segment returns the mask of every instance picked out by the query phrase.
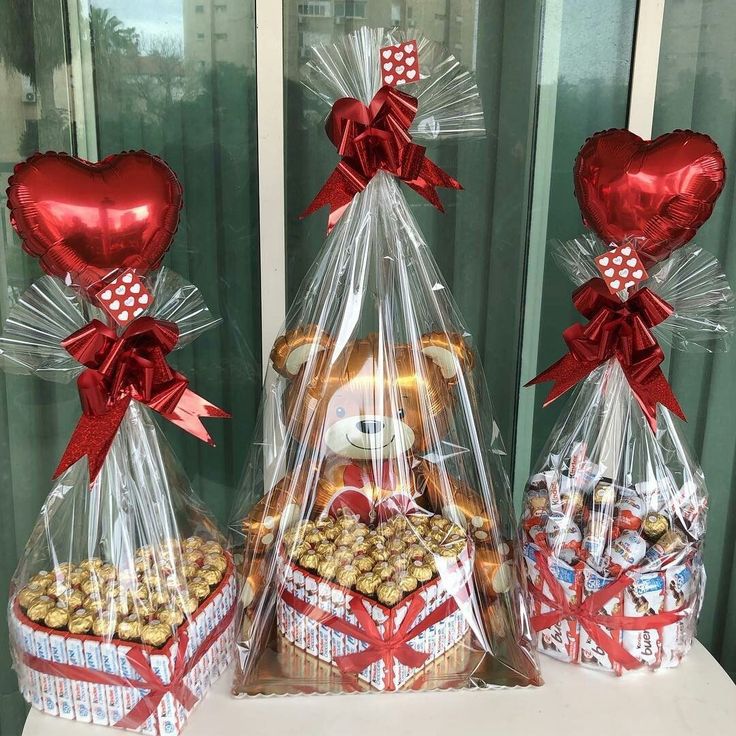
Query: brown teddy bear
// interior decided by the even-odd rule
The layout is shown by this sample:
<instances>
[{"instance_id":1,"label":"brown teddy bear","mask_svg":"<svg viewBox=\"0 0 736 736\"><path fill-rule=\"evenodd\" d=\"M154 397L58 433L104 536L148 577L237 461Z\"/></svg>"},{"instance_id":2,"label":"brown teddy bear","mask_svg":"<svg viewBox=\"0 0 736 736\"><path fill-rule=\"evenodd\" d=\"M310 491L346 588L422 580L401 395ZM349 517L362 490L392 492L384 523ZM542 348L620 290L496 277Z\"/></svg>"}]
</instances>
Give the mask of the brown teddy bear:
<instances>
[{"instance_id":1,"label":"brown teddy bear","mask_svg":"<svg viewBox=\"0 0 736 736\"><path fill-rule=\"evenodd\" d=\"M441 444L450 431L457 389L470 390L470 382L460 379L471 372L474 357L461 335L441 333L423 334L414 344L383 344L376 333L343 343L313 326L293 330L278 338L270 355L273 368L289 381L283 393L283 418L288 433L296 439L287 450L286 466L293 469L251 511L243 524L252 550L263 551L278 538L278 529L302 518L312 518L345 505L371 522L384 513L409 512L421 508L441 513L472 529L476 542L488 537L490 523L480 497L447 473L442 463L426 460L433 453L441 454Z\"/></svg>"}]
</instances>

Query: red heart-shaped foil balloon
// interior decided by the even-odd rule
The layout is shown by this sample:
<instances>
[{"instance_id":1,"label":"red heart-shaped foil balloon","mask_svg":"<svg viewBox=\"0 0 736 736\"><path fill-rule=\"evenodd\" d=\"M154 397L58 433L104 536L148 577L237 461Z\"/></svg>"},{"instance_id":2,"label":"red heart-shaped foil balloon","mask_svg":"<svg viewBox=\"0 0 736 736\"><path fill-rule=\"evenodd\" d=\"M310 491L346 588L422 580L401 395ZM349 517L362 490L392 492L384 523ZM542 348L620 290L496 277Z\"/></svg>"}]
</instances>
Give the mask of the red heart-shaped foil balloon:
<instances>
[{"instance_id":1,"label":"red heart-shaped foil balloon","mask_svg":"<svg viewBox=\"0 0 736 736\"><path fill-rule=\"evenodd\" d=\"M22 239L24 250L39 259L45 273L59 277L80 288L90 297L121 269L132 269L141 274L156 268L170 245L177 227L182 201L182 191L175 174L162 160L143 150L112 155L98 163L91 163L67 154L50 152L35 155L16 166L7 191L12 224Z\"/></svg>"},{"instance_id":2,"label":"red heart-shaped foil balloon","mask_svg":"<svg viewBox=\"0 0 736 736\"><path fill-rule=\"evenodd\" d=\"M724 185L725 163L722 154L713 140L706 135L680 129L647 142L628 130L613 129L597 133L587 140L576 158L574 169L575 191L585 224L607 243L622 243L626 237L643 237L637 247L638 253L648 267L658 262L689 241L711 214L714 204Z\"/></svg>"}]
</instances>

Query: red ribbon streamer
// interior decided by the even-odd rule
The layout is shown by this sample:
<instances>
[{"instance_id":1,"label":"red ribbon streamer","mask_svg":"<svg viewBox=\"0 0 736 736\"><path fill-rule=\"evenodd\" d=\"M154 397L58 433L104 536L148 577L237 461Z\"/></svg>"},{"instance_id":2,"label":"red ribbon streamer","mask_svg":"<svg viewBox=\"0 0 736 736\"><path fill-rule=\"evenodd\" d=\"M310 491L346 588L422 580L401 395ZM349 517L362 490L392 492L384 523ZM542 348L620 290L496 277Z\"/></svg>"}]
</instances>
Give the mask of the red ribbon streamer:
<instances>
[{"instance_id":1,"label":"red ribbon streamer","mask_svg":"<svg viewBox=\"0 0 736 736\"><path fill-rule=\"evenodd\" d=\"M405 491L395 491L397 481L393 466L389 461L384 461L377 466L370 464L349 463L343 470L343 481L345 488L336 492L330 500L327 507L329 515L336 516L339 510L347 509L366 523L374 522L376 516L382 522L397 514L428 513L417 505L413 497ZM369 492L363 490L368 485Z\"/></svg>"},{"instance_id":2,"label":"red ribbon streamer","mask_svg":"<svg viewBox=\"0 0 736 736\"><path fill-rule=\"evenodd\" d=\"M150 691L135 705L133 709L114 725L119 728L130 729L137 729L152 715L156 713L159 704L165 695L169 693L189 711L197 704L198 699L185 683L184 678L197 664L218 638L224 633L234 617L235 606L232 606L226 615L205 638L191 658L187 661L185 655L188 644L188 635L186 629L181 629L177 641L178 651L175 665L169 683L163 682L156 676L142 648L132 649L128 652L128 659L142 679L134 680L121 676L75 665L54 662L23 652L23 663L30 668L43 674L96 684L138 688Z\"/></svg>"},{"instance_id":3,"label":"red ribbon streamer","mask_svg":"<svg viewBox=\"0 0 736 736\"><path fill-rule=\"evenodd\" d=\"M408 667L417 669L424 665L430 654L415 650L407 643L420 633L458 609L454 597L449 598L418 624L411 626L426 604L419 595L414 596L402 621L395 631L391 631L391 618L386 623L386 634L382 636L375 622L359 597L351 598L349 605L360 626L356 626L335 615L331 614L296 597L285 588L279 594L285 603L298 612L321 624L367 644L367 648L358 652L336 657L335 662L343 674L357 674L381 659L386 667L387 689L393 689L393 661L397 660Z\"/></svg>"},{"instance_id":4,"label":"red ribbon streamer","mask_svg":"<svg viewBox=\"0 0 736 736\"><path fill-rule=\"evenodd\" d=\"M335 101L326 123L326 132L342 159L301 217L305 217L329 204L328 233L333 228L354 196L364 190L371 179L380 171L385 171L399 178L440 210L444 211L435 186L462 189L460 183L425 156L425 147L413 143L408 131L417 111L417 99L388 85L377 92L368 106L353 98L342 98Z\"/></svg>"},{"instance_id":5,"label":"red ribbon streamer","mask_svg":"<svg viewBox=\"0 0 736 736\"><path fill-rule=\"evenodd\" d=\"M545 407L587 376L596 368L612 358L617 359L652 431L656 430L656 404L661 404L684 420L685 416L660 367L665 355L650 330L672 315L674 311L671 305L645 287L635 292L625 301L610 293L602 279L594 278L582 285L573 293L573 302L577 310L590 321L585 325L575 323L562 333L570 352L529 382L527 386L553 380L554 384L545 400Z\"/></svg>"},{"instance_id":6,"label":"red ribbon streamer","mask_svg":"<svg viewBox=\"0 0 736 736\"><path fill-rule=\"evenodd\" d=\"M553 610L533 616L530 623L535 631L540 632L558 623L563 619L574 620L585 630L598 647L607 653L611 660L629 670L641 667L643 663L637 659L605 631L600 627L605 627L611 630L644 630L658 628L676 623L681 619L684 606L673 611L639 617L604 614L600 613L606 603L618 595L634 581L625 574L609 585L591 594L581 603L577 604L569 602L562 586L550 571L546 555L539 550L534 557L543 579L551 592L552 598L547 597L539 588L531 586L531 593L536 600Z\"/></svg>"},{"instance_id":7,"label":"red ribbon streamer","mask_svg":"<svg viewBox=\"0 0 736 736\"><path fill-rule=\"evenodd\" d=\"M186 431L209 444L214 444L199 417L229 418L229 414L188 389L188 378L173 369L166 361L166 356L176 345L180 333L175 323L143 317L130 323L121 335L98 320L93 320L62 342L63 347L79 362L88 367L78 378L78 389L83 412L54 474L54 479L84 456L88 456L90 484L95 481L131 400L143 403Z\"/></svg>"}]
</instances>

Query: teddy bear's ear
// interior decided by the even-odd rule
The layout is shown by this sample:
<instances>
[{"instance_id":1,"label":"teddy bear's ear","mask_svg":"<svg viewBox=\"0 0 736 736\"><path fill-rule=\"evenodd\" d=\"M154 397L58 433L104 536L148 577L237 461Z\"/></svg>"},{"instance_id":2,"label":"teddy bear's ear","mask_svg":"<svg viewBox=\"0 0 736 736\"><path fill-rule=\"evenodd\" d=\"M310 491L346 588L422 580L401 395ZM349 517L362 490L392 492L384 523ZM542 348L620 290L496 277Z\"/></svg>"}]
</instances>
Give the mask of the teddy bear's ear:
<instances>
[{"instance_id":1,"label":"teddy bear's ear","mask_svg":"<svg viewBox=\"0 0 736 736\"><path fill-rule=\"evenodd\" d=\"M439 367L445 380L454 380L460 372L470 371L473 365L473 355L463 337L456 333L436 332L421 336L422 353Z\"/></svg>"},{"instance_id":2,"label":"teddy bear's ear","mask_svg":"<svg viewBox=\"0 0 736 736\"><path fill-rule=\"evenodd\" d=\"M271 351L270 359L275 370L280 374L288 378L292 378L296 376L302 367L309 359L330 346L333 341L329 335L314 325L306 325L278 337Z\"/></svg>"}]
</instances>

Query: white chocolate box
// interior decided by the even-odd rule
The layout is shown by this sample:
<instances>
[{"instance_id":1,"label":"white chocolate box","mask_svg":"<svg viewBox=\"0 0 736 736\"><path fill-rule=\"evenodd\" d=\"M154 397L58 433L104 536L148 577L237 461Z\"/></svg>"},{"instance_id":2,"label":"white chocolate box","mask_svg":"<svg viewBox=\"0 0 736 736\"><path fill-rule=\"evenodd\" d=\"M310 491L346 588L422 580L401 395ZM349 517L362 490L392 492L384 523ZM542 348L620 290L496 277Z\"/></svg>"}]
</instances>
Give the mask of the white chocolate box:
<instances>
[{"instance_id":1,"label":"white chocolate box","mask_svg":"<svg viewBox=\"0 0 736 736\"><path fill-rule=\"evenodd\" d=\"M351 655L373 650L372 662L357 672L357 677L378 690L396 690L401 688L428 664L460 642L468 630L469 610L472 599L473 549L469 546L459 559L446 561L438 557L438 566L443 565L438 576L419 587L393 607L387 607L356 591L345 588L332 581L326 581L300 567L286 556L282 548L277 557L277 581L279 592L276 608L277 629L287 640L306 652L345 671L348 665L361 660ZM390 638L418 653L419 658L404 650L413 659L424 659L421 663L405 663L388 651L387 643ZM355 615L356 606L361 606L364 613L360 618ZM411 621L406 620L407 614L412 616Z\"/></svg>"},{"instance_id":2,"label":"white chocolate box","mask_svg":"<svg viewBox=\"0 0 736 736\"><path fill-rule=\"evenodd\" d=\"M193 615L161 649L121 640L104 641L98 637L56 631L29 621L16 600L12 601L9 616L10 632L21 692L33 707L46 713L71 720L117 727L153 736L175 736L180 733L191 710L204 696L209 687L227 667L234 645L234 608L236 601L236 584L231 561L228 555L228 567L220 583ZM67 665L84 668L89 679L68 677ZM184 662L180 664L180 643L187 642ZM181 682L171 684L178 671ZM53 674L54 665L59 665L59 674ZM148 702L134 710L144 698Z\"/></svg>"}]
</instances>

